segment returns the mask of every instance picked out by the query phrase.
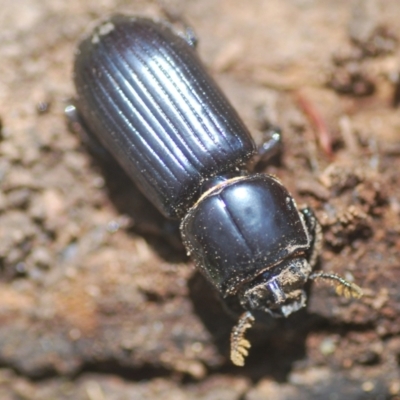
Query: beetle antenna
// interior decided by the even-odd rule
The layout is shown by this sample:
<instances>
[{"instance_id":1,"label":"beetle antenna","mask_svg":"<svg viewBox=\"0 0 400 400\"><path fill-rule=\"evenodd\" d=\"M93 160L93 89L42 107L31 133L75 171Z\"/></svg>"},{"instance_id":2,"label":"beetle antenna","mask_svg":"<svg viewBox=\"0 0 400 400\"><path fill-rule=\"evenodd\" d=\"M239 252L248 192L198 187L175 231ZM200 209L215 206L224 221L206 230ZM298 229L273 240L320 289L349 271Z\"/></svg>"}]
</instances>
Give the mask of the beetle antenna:
<instances>
[{"instance_id":1,"label":"beetle antenna","mask_svg":"<svg viewBox=\"0 0 400 400\"><path fill-rule=\"evenodd\" d=\"M315 272L309 276L309 279L316 280L324 280L333 285L337 294L346 298L360 298L363 296L363 292L361 288L357 285L353 283L348 281L341 277L333 273Z\"/></svg>"},{"instance_id":2,"label":"beetle antenna","mask_svg":"<svg viewBox=\"0 0 400 400\"><path fill-rule=\"evenodd\" d=\"M251 344L244 336L247 329L251 328L255 320L254 316L248 311L241 315L237 324L233 328L231 334L231 349L230 358L234 365L239 366L244 366L245 358L248 354L248 350L251 346Z\"/></svg>"}]
</instances>

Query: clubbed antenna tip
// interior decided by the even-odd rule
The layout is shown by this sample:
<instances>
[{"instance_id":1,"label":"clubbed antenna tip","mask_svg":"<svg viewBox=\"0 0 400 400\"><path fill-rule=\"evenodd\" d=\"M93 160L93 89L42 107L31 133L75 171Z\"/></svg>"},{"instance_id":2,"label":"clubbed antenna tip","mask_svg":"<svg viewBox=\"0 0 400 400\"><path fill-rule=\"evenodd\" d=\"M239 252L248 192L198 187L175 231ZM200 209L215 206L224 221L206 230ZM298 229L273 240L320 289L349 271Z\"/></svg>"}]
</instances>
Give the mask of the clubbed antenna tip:
<instances>
[{"instance_id":1,"label":"clubbed antenna tip","mask_svg":"<svg viewBox=\"0 0 400 400\"><path fill-rule=\"evenodd\" d=\"M334 286L337 294L346 298L360 298L363 296L363 292L361 288L357 285L353 283L348 281L341 277L335 274L319 272L317 272L310 275L309 279L316 280L322 280L326 281Z\"/></svg>"},{"instance_id":2,"label":"clubbed antenna tip","mask_svg":"<svg viewBox=\"0 0 400 400\"><path fill-rule=\"evenodd\" d=\"M251 328L254 322L254 316L249 312L245 312L239 319L238 323L233 327L231 335L231 351L230 358L234 365L239 366L244 366L245 358L248 354L248 350L251 346L251 344L244 336L247 329Z\"/></svg>"}]
</instances>

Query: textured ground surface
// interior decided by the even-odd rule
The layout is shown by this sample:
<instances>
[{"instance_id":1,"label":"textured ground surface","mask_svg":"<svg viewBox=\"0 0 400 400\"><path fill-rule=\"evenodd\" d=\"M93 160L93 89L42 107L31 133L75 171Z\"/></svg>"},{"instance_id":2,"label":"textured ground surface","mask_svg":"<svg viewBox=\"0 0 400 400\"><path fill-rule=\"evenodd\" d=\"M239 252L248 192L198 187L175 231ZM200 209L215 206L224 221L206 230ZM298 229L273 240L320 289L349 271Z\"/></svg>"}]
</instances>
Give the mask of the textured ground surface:
<instances>
[{"instance_id":1,"label":"textured ground surface","mask_svg":"<svg viewBox=\"0 0 400 400\"><path fill-rule=\"evenodd\" d=\"M400 113L399 109L400 33L398 0L262 0L132 1L105 0L0 0L0 116L2 124L0 151L0 398L45 400L162 399L256 400L261 399L400 399ZM213 291L185 257L170 224L164 221L116 168L106 170L90 157L78 138L67 129L62 110L74 91L71 81L71 67L75 46L85 29L97 19L119 11L160 17L163 8L186 19L195 29L200 39L199 53L251 129L256 140L260 140L260 118L279 125L284 131L285 149L280 165L268 168L285 182L300 204L307 203L314 207L324 227L325 239L320 268L352 278L365 289L365 297L357 302L336 297L332 288L313 284L308 308L285 321L266 320L250 333L254 346L245 368L234 368L227 359L229 333L234 321L225 315Z\"/></svg>"}]
</instances>

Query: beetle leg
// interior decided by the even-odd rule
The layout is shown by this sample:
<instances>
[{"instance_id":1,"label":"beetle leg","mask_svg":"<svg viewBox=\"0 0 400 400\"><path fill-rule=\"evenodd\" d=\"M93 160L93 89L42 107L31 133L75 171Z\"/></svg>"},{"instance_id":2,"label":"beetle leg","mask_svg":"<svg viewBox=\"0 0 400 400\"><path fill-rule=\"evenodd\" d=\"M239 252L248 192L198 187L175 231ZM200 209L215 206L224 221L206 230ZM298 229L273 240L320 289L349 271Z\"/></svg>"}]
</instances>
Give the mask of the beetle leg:
<instances>
[{"instance_id":1,"label":"beetle leg","mask_svg":"<svg viewBox=\"0 0 400 400\"><path fill-rule=\"evenodd\" d=\"M322 229L314 213L311 208L306 207L300 210L304 217L309 233L312 237L312 241L308 257L309 257L309 262L312 268L315 266L317 259L322 247L322 242L323 238L322 233ZM327 281L335 286L336 292L339 295L348 298L360 298L363 294L362 289L358 286L333 273L315 272L308 277L312 280L323 280Z\"/></svg>"},{"instance_id":2,"label":"beetle leg","mask_svg":"<svg viewBox=\"0 0 400 400\"><path fill-rule=\"evenodd\" d=\"M318 272L314 272L308 278L312 280L323 280L327 281L335 286L336 292L339 295L348 298L358 298L362 297L363 293L361 288L355 284L348 281L338 275L332 273ZM314 267L317 259L322 247L322 229L312 209L307 207L300 210L304 217L306 225L312 237L312 243L310 247L309 260L311 267Z\"/></svg>"},{"instance_id":3,"label":"beetle leg","mask_svg":"<svg viewBox=\"0 0 400 400\"><path fill-rule=\"evenodd\" d=\"M258 154L260 158L260 161L265 163L275 156L281 152L283 144L282 139L282 133L280 128L275 126L270 125L266 127L263 133L263 140L262 144L258 148Z\"/></svg>"},{"instance_id":4,"label":"beetle leg","mask_svg":"<svg viewBox=\"0 0 400 400\"><path fill-rule=\"evenodd\" d=\"M82 142L95 157L103 161L108 162L114 160L110 153L109 153L99 141L95 135L85 124L79 113L78 109L74 100L70 100L70 103L65 107L64 112L66 117L69 130L79 136Z\"/></svg>"},{"instance_id":5,"label":"beetle leg","mask_svg":"<svg viewBox=\"0 0 400 400\"><path fill-rule=\"evenodd\" d=\"M283 146L281 128L268 124L263 127L263 141L257 148L255 156L254 156L247 167L251 170L258 170L260 171L264 169L264 167L281 154Z\"/></svg>"},{"instance_id":6,"label":"beetle leg","mask_svg":"<svg viewBox=\"0 0 400 400\"><path fill-rule=\"evenodd\" d=\"M184 38L187 43L192 47L196 49L198 44L198 38L195 31L194 30L190 25L184 24Z\"/></svg>"},{"instance_id":7,"label":"beetle leg","mask_svg":"<svg viewBox=\"0 0 400 400\"><path fill-rule=\"evenodd\" d=\"M312 269L315 265L318 257L321 251L323 242L322 228L315 215L311 208L307 207L300 210L304 218L308 231L311 236L312 240L308 254L308 261Z\"/></svg>"},{"instance_id":8,"label":"beetle leg","mask_svg":"<svg viewBox=\"0 0 400 400\"><path fill-rule=\"evenodd\" d=\"M255 320L253 315L248 311L242 314L237 323L233 328L231 334L231 352L230 357L232 362L237 366L244 366L245 358L248 354L248 350L251 346L251 343L244 337L245 331L251 328Z\"/></svg>"},{"instance_id":9,"label":"beetle leg","mask_svg":"<svg viewBox=\"0 0 400 400\"><path fill-rule=\"evenodd\" d=\"M180 13L177 13L165 7L162 7L162 12L167 21L171 24L171 27L177 35L183 38L187 43L187 44L196 49L199 41L195 31L192 26L187 23ZM182 27L182 29L178 28Z\"/></svg>"}]
</instances>

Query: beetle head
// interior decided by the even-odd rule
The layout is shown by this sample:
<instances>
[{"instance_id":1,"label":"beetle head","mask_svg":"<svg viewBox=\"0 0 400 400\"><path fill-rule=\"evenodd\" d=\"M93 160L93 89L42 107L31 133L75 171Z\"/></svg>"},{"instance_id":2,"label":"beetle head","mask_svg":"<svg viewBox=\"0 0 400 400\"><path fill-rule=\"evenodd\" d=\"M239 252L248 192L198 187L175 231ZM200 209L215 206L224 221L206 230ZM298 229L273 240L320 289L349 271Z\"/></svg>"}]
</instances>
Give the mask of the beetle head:
<instances>
[{"instance_id":1,"label":"beetle head","mask_svg":"<svg viewBox=\"0 0 400 400\"><path fill-rule=\"evenodd\" d=\"M304 290L304 286L308 279L311 272L311 267L306 259L302 257L298 257L285 260L270 270L266 271L250 282L243 288L239 294L241 304L246 309L250 311L258 310L266 312L275 317L285 317L305 306L307 297Z\"/></svg>"}]
</instances>

